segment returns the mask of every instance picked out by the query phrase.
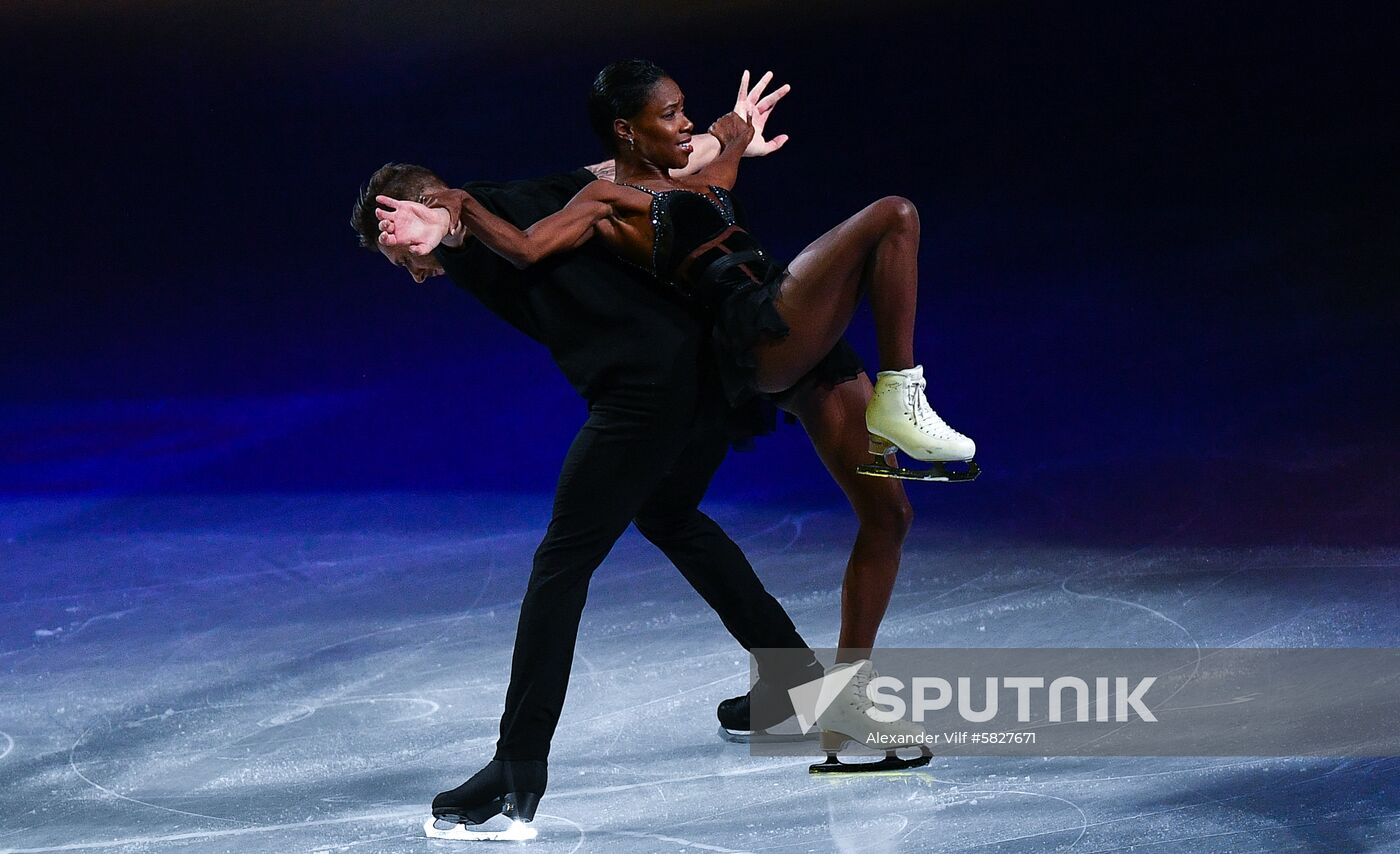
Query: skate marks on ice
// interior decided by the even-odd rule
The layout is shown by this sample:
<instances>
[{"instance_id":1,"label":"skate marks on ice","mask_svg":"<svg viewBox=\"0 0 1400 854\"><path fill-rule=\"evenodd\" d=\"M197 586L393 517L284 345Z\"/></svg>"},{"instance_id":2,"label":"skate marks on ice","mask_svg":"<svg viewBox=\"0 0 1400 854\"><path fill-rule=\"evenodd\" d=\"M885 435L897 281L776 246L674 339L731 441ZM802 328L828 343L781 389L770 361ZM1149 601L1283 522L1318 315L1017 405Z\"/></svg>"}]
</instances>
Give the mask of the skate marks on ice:
<instances>
[{"instance_id":1,"label":"skate marks on ice","mask_svg":"<svg viewBox=\"0 0 1400 854\"><path fill-rule=\"evenodd\" d=\"M1008 788L1004 789L971 789L944 796L933 809L936 814L909 828L901 840L917 845L920 840L937 839L929 850L960 851L985 849L1043 851L1063 851L1074 847L1083 839L1089 826L1088 814L1076 801L1055 795ZM989 820L993 826L1015 830L1008 834L986 833Z\"/></svg>"},{"instance_id":2,"label":"skate marks on ice","mask_svg":"<svg viewBox=\"0 0 1400 854\"><path fill-rule=\"evenodd\" d=\"M238 820L189 811L161 805L120 793L91 779L79 767L75 755L79 746L91 730L86 730L69 750L68 764L75 776L108 797L144 807L184 816L219 822L240 823Z\"/></svg>"},{"instance_id":3,"label":"skate marks on ice","mask_svg":"<svg viewBox=\"0 0 1400 854\"><path fill-rule=\"evenodd\" d=\"M913 546L906 557L905 576L923 555L938 583L907 587L902 576L881 637L898 637L892 645L916 645L979 646L1166 646L1200 650L1201 646L1386 645L1398 627L1394 614L1370 605L1395 583L1379 590L1372 583L1397 566L1393 556L1316 552L1324 560L1310 560L1309 549L1209 550L1146 547L1130 554L1002 551L1001 567L978 573L976 555L947 556ZM1078 781L1060 762L1048 762L1021 779L1017 791L1061 799L1074 816L1063 823L1050 822L1034 835L985 833L994 819L976 814L977 842L921 833L904 840L910 850L1050 850L1076 844L1079 850L1120 850L1111 839L1134 839L1133 845L1172 850L1173 840L1205 839L1195 850L1374 850L1377 838L1390 839L1397 825L1394 810L1376 802L1344 818L1328 817L1346 811L1358 792L1371 790L1368 772L1393 793L1400 773L1393 762L1366 771L1322 762L1323 776L1338 775L1337 786L1291 798L1286 792L1305 789L1318 760L1225 762L1128 774L1101 774ZM1176 793L1172 775L1198 776L1187 791L1197 791L1205 780L1217 780L1224 797L1186 798L1172 809L1123 812L1115 798L1103 803L1103 790L1154 784ZM1224 824L1218 835L1173 833L1179 826L1199 827ZM1137 759L1122 764L1137 768L1170 765L1174 760ZM933 779L958 787L945 771L934 768ZM971 770L984 763L968 758L955 765ZM1311 821L1289 820L1301 813L1315 816ZM1140 799L1140 806L1158 799L1154 793ZM1240 813L1253 820L1239 828ZM1152 825L1142 833L1134 825ZM813 634L799 617L804 633Z\"/></svg>"},{"instance_id":4,"label":"skate marks on ice","mask_svg":"<svg viewBox=\"0 0 1400 854\"><path fill-rule=\"evenodd\" d=\"M1395 806L1400 790L1397 759L1328 762L1307 759L1266 759L1187 765L1180 768L1124 774L1079 773L1071 760L1052 760L1037 774L1011 777L1022 792L1052 788L1067 794L1079 790L1078 801L1094 816L1034 834L1000 838L996 843L938 845L929 850L977 850L988 844L998 844L998 850L1049 850L1047 838L1078 831L1091 837L1090 851L1259 851L1292 850L1350 852L1392 850L1386 845L1400 839ZM976 784L937 776L959 796L976 795ZM1153 777L1179 777L1153 789L1141 784ZM970 818L974 825L984 826L988 817L980 813ZM1113 765L1142 765L1144 760L1114 760ZM1117 807L1136 804L1148 808L1125 812ZM1115 798L1106 802L1099 794L1113 790ZM1023 848L1013 842L1041 841ZM1154 765L1187 760L1159 759ZM983 805L981 797L970 803Z\"/></svg>"},{"instance_id":5,"label":"skate marks on ice","mask_svg":"<svg viewBox=\"0 0 1400 854\"><path fill-rule=\"evenodd\" d=\"M187 831L28 847L0 847L0 854L51 854L86 851L113 852L181 851L193 854L209 851L211 844L236 842L235 847L220 850L282 852L300 850L311 852L390 851L412 852L425 850L461 850L456 842L448 842L441 848L426 840L421 826L423 809L419 807L404 807L398 809L292 822L253 824L235 828ZM539 813L534 822L543 838L530 850L573 854L581 850L588 832L576 822L564 817ZM328 841L326 831L344 831L337 840ZM618 835L644 837L649 835L624 833ZM488 845L483 849L472 847L467 850L494 850Z\"/></svg>"},{"instance_id":6,"label":"skate marks on ice","mask_svg":"<svg viewBox=\"0 0 1400 854\"><path fill-rule=\"evenodd\" d=\"M948 787L919 772L898 772L868 776L819 778L807 786L786 786L778 779L766 781L765 789L781 789L776 795L709 812L683 821L657 824L653 834L671 838L691 837L698 831L706 837L718 835L729 850L760 851L829 851L871 853L909 851L966 851L989 850L1045 851L1066 850L1081 840L1089 821L1086 811L1069 797L1014 788Z\"/></svg>"},{"instance_id":7,"label":"skate marks on ice","mask_svg":"<svg viewBox=\"0 0 1400 854\"><path fill-rule=\"evenodd\" d=\"M721 854L748 854L742 849L736 849L703 843L672 836L634 831L613 831L614 835L630 839L646 840L664 843L669 846L674 846L682 850L694 849L698 851L717 852Z\"/></svg>"},{"instance_id":8,"label":"skate marks on ice","mask_svg":"<svg viewBox=\"0 0 1400 854\"><path fill-rule=\"evenodd\" d=\"M215 830L203 830L105 839L101 841L81 842L22 848L0 848L0 854L47 854L51 852L94 851L108 852L127 850L148 851L154 848L158 850L187 850L192 852L208 850L206 843L234 839L243 840L235 850L293 850L289 847L262 849L242 846L256 845L258 836L285 834L358 824L372 825L381 831L386 823L403 824L405 832L370 840L358 839L316 847L313 842L305 850L316 851L353 850L352 846L365 842L414 838L410 830L414 819L421 816L421 810L405 808L397 810L356 814L347 816L282 823L250 824L244 827Z\"/></svg>"},{"instance_id":9,"label":"skate marks on ice","mask_svg":"<svg viewBox=\"0 0 1400 854\"><path fill-rule=\"evenodd\" d=\"M998 850L1048 850L1046 839L1079 830L1090 837L1089 851L1149 850L1260 851L1290 850L1359 852L1386 849L1382 842L1400 839L1400 814L1393 809L1400 800L1400 759L1322 761L1304 758L1274 758L1201 764L1198 760L1154 759L990 761L985 766L999 769L976 782L939 772L932 780L951 789L951 795L964 797L983 791L1020 791L1027 794L1048 794L1048 788L1074 798L1086 810L1086 819L1030 834L1001 838ZM1181 763L1182 767L1125 774L1102 774L1104 762L1109 768ZM981 844L948 844L929 848L941 851L981 850ZM968 820L984 828L989 816L979 813ZM1010 843L1042 840L1023 848ZM1009 781L998 787L998 776Z\"/></svg>"},{"instance_id":10,"label":"skate marks on ice","mask_svg":"<svg viewBox=\"0 0 1400 854\"><path fill-rule=\"evenodd\" d=\"M152 852L462 851L460 843L424 839L422 825L432 793L463 778L489 756L504 691L518 601L537 536L397 528L368 535L314 518L322 498L277 502L278 520L242 513L226 531L206 517L202 534L154 524L117 539L121 557L101 575L107 591L72 591L70 559L92 548L96 517L70 542L51 526L42 544L9 544L30 569L50 568L53 586L30 583L15 608L0 607L0 635L24 650L4 660L4 728L0 748L0 850ZM1394 762L1290 760L939 758L929 768L857 780L810 778L804 770L817 756L776 763L714 738L714 703L743 689L748 665L721 625L651 546L630 533L593 579L575 674L551 765L551 788L536 819L532 852L781 851L1148 851L1377 850L1399 829L1400 770ZM914 532L881 638L891 646L1079 646L1378 645L1400 627L1383 591L1339 570L1368 564L1377 576L1396 564L1394 553L1295 549L1240 551L1150 547L1131 552L982 542L926 525ZM831 643L836 636L840 582L853 530L845 513L788 513L740 506L718 511L811 643ZM32 608L75 622L136 607L127 615L35 640ZM124 577L124 561L147 560L152 569ZM446 584L463 593L448 599L423 595Z\"/></svg>"},{"instance_id":11,"label":"skate marks on ice","mask_svg":"<svg viewBox=\"0 0 1400 854\"><path fill-rule=\"evenodd\" d=\"M1400 813L1396 809L1399 776L1391 758L1356 765L1346 760L1314 774L1307 773L1308 765L1299 760L1261 760L1246 774L1210 776L1197 787L1165 791L1153 803L1161 808L1090 824L1098 839L1107 835L1114 843L1093 851L1279 851L1360 852L1396 850L1400 841ZM1379 784L1374 792L1366 788Z\"/></svg>"},{"instance_id":12,"label":"skate marks on ice","mask_svg":"<svg viewBox=\"0 0 1400 854\"><path fill-rule=\"evenodd\" d=\"M534 822L528 825L516 824L510 827L488 823L482 826L500 834L483 837L471 835L470 831L445 832L439 831L429 832L430 820L425 820L424 835L454 843L469 841L484 843L484 850L491 851L490 842L530 841L529 850L574 854L585 849L585 842L593 848L602 844L615 849L620 841L635 842L644 847L638 850L659 851L682 850L713 852L720 854L747 854L746 849L737 849L659 833L586 827L580 823L561 815L537 813ZM474 846L469 850L482 850L483 846Z\"/></svg>"},{"instance_id":13,"label":"skate marks on ice","mask_svg":"<svg viewBox=\"0 0 1400 854\"><path fill-rule=\"evenodd\" d=\"M924 793L868 789L860 797L832 803L827 822L836 851L1093 851L1199 851L1224 852L1293 850L1355 852L1390 849L1384 843L1397 840L1396 795L1394 768L1387 775L1389 788L1358 808L1349 804L1361 780L1340 781L1349 793L1338 794L1305 787L1343 769L1335 767L1311 775L1295 760L1265 760L1231 765L1251 771L1245 775L1220 774L1216 765L1137 775L1104 775L1081 779L1061 761L1051 760L1031 775L1017 776L1000 785L954 783L936 776L924 779ZM842 827L842 819L878 812L882 803L919 818L902 833L872 837L870 829ZM1200 775L1157 789L1103 784L1175 773Z\"/></svg>"},{"instance_id":14,"label":"skate marks on ice","mask_svg":"<svg viewBox=\"0 0 1400 854\"><path fill-rule=\"evenodd\" d=\"M248 778L256 778L269 795L299 790L307 796L306 774L364 774L394 767L422 736L441 707L436 701L415 697L350 697L324 699L315 704L273 701L214 704L123 719L112 717L83 731L67 752L72 774L109 797L172 813L224 822L243 821L251 802L238 792ZM385 754L386 739L400 737L396 759ZM343 792L328 784L322 801L334 803ZM228 810L210 810L201 804L227 802Z\"/></svg>"}]
</instances>

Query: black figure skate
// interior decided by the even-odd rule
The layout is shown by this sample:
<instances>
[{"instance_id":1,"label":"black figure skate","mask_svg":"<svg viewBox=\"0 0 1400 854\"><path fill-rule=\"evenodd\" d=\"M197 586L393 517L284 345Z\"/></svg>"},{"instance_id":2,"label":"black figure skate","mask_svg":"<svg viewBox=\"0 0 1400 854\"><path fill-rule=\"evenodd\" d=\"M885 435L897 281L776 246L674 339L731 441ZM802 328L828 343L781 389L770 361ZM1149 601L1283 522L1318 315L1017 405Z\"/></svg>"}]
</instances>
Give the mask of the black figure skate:
<instances>
[{"instance_id":1,"label":"black figure skate","mask_svg":"<svg viewBox=\"0 0 1400 854\"><path fill-rule=\"evenodd\" d=\"M547 766L544 760L507 760L493 759L488 765L459 787L437 794L432 803L433 817L424 822L424 833L431 838L461 840L527 840L536 837L536 830L530 826L547 783ZM481 826L501 815L505 820L492 823L495 829L487 829Z\"/></svg>"}]
</instances>

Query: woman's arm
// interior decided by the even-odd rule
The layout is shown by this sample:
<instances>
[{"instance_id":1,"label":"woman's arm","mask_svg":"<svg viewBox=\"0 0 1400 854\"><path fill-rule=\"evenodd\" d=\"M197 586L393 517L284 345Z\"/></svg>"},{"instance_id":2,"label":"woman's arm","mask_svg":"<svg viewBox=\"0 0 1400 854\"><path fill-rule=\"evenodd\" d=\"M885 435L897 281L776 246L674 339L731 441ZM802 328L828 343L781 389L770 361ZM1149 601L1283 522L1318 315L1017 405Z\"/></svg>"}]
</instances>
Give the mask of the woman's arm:
<instances>
[{"instance_id":1,"label":"woman's arm","mask_svg":"<svg viewBox=\"0 0 1400 854\"><path fill-rule=\"evenodd\" d=\"M523 231L490 212L469 194L464 193L459 212L464 227L490 249L519 268L528 267L549 256L580 246L593 236L597 223L613 214L613 205L602 199L603 191L615 189L606 182L594 182L582 190L559 211L540 220Z\"/></svg>"},{"instance_id":2,"label":"woman's arm","mask_svg":"<svg viewBox=\"0 0 1400 854\"><path fill-rule=\"evenodd\" d=\"M599 181L588 185L558 212L542 219L523 231L492 213L465 190L445 190L425 196L423 201L431 208L445 209L450 216L444 227L450 234L460 227L518 268L527 267L546 257L580 246L593 236L597 223L613 215L619 193L613 184ZM392 223L381 239L389 245L395 245L396 220L402 216L391 199L381 198L380 203L391 209L380 217Z\"/></svg>"}]
</instances>

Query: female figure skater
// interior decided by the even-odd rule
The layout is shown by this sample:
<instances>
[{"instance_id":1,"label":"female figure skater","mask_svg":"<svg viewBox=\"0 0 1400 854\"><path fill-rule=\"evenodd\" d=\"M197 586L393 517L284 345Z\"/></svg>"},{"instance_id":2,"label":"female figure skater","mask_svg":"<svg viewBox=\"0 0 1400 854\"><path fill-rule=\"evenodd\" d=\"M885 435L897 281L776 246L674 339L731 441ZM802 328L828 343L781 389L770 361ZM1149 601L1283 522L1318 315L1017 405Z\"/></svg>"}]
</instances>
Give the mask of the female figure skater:
<instances>
[{"instance_id":1,"label":"female figure skater","mask_svg":"<svg viewBox=\"0 0 1400 854\"><path fill-rule=\"evenodd\" d=\"M870 292L881 367L865 417L870 452L880 458L897 448L915 459L936 462L972 460L975 442L949 427L927 404L923 367L914 363L912 348L917 286L918 217L912 202L898 197L884 197L843 222L804 249L786 268L772 260L739 221L731 194L741 157L754 131L746 109L726 114L709 128L721 147L711 163L693 175L674 176L690 159L693 125L684 112L684 97L678 85L653 63L634 59L607 66L595 80L588 102L593 128L616 157L616 182L593 181L559 211L523 231L490 213L465 190L445 190L423 199L442 213L430 216L388 197L378 196L381 242L423 256L449 233L467 232L520 269L598 238L622 260L643 268L697 300L713 316L713 337L722 380L731 402L790 389L830 352L853 317L861 293Z\"/></svg>"}]
</instances>

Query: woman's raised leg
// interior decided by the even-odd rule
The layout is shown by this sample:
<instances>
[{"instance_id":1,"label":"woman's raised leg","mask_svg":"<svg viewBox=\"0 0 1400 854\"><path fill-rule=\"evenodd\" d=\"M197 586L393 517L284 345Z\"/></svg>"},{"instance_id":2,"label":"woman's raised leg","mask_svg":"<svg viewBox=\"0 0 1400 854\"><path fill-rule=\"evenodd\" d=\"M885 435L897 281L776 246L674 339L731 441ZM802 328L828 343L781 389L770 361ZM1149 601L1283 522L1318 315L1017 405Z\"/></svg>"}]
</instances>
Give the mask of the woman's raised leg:
<instances>
[{"instance_id":1,"label":"woman's raised leg","mask_svg":"<svg viewBox=\"0 0 1400 854\"><path fill-rule=\"evenodd\" d=\"M927 403L923 370L913 360L913 338L918 286L919 219L914 206L906 199L890 196L875 202L813 242L793 260L775 305L791 330L786 338L763 341L753 348L757 363L756 382L760 391L771 393L787 390L827 354L847 327L862 294L868 293L875 321L881 371L866 416L870 451L882 456L896 447L920 461L972 460L976 443L947 425ZM885 465L885 471L903 477L906 471ZM947 479L947 473L941 470L922 473ZM970 479L977 474L971 470L957 479Z\"/></svg>"},{"instance_id":2,"label":"woman's raised leg","mask_svg":"<svg viewBox=\"0 0 1400 854\"><path fill-rule=\"evenodd\" d=\"M905 198L890 196L873 203L817 239L792 260L776 306L791 329L789 336L756 345L759 390L773 394L791 387L831 349L850 323L862 294L869 294L876 325L881 370L899 370L913 367L913 335L918 288L917 257L919 242L919 219L914 205Z\"/></svg>"}]
</instances>

